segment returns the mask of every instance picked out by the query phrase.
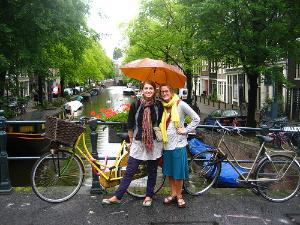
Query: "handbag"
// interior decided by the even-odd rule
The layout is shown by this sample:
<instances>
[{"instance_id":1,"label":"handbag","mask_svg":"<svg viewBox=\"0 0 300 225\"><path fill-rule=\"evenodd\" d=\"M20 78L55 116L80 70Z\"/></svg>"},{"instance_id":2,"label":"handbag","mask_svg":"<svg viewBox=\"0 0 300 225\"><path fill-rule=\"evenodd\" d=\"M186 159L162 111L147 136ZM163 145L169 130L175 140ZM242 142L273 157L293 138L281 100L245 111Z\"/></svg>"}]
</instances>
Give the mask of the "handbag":
<instances>
[{"instance_id":1,"label":"handbag","mask_svg":"<svg viewBox=\"0 0 300 225\"><path fill-rule=\"evenodd\" d=\"M162 133L160 128L156 126L157 127L153 127L153 129L155 133L156 139L158 142L162 142L163 138L162 140Z\"/></svg>"}]
</instances>

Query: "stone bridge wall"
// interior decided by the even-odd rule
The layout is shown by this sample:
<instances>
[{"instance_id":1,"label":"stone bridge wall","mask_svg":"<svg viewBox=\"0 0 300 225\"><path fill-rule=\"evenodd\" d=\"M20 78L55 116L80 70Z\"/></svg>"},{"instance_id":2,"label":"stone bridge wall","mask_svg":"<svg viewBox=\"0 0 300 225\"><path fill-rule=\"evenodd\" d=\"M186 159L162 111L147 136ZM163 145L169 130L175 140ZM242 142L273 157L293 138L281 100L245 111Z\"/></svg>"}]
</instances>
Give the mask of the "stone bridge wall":
<instances>
[{"instance_id":1,"label":"stone bridge wall","mask_svg":"<svg viewBox=\"0 0 300 225\"><path fill-rule=\"evenodd\" d=\"M258 141L256 142L251 139L251 138L235 136L226 135L224 140L227 146L236 159L245 160L250 159L254 159L258 151L260 146ZM210 132L208 131L203 134L203 141L207 144L216 147L219 142L221 138L221 134L220 134L216 132ZM221 145L221 149L230 156L227 149L226 148L222 143ZM230 160L233 157L229 157Z\"/></svg>"}]
</instances>

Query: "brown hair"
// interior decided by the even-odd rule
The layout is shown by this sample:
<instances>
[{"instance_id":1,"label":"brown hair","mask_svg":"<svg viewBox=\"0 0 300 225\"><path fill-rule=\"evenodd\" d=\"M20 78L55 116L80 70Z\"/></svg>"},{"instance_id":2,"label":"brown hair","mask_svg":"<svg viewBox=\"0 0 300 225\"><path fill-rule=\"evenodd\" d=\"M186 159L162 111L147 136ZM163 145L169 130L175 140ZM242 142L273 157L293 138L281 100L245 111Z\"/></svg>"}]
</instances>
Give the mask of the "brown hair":
<instances>
[{"instance_id":1,"label":"brown hair","mask_svg":"<svg viewBox=\"0 0 300 225\"><path fill-rule=\"evenodd\" d=\"M155 90L156 90L156 86L155 82L150 80L145 80L147 81L143 81L141 84L140 89L142 90L144 88L145 84L147 84L151 85L154 89Z\"/></svg>"},{"instance_id":2,"label":"brown hair","mask_svg":"<svg viewBox=\"0 0 300 225\"><path fill-rule=\"evenodd\" d=\"M147 84L151 85L154 89L154 93L152 97L154 99L156 95L156 85L154 81L148 80L146 80L142 82L140 86L140 90L143 90L144 86Z\"/></svg>"},{"instance_id":3,"label":"brown hair","mask_svg":"<svg viewBox=\"0 0 300 225\"><path fill-rule=\"evenodd\" d=\"M165 83L161 84L160 85L159 90L159 94L161 97L161 88L165 86L168 87L168 88L173 96L174 92L173 88L169 85L170 84Z\"/></svg>"}]
</instances>

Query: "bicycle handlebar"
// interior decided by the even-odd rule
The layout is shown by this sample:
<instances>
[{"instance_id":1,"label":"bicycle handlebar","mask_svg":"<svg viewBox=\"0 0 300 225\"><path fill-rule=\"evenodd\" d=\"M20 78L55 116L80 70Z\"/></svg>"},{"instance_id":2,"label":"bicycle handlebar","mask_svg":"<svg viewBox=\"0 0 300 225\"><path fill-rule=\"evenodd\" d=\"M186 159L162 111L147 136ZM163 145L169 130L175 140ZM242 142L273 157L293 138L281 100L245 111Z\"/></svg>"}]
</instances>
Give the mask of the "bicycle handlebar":
<instances>
[{"instance_id":1,"label":"bicycle handlebar","mask_svg":"<svg viewBox=\"0 0 300 225\"><path fill-rule=\"evenodd\" d=\"M94 117L89 117L83 116L81 117L80 117L79 121L83 123L86 123L90 121L90 120L94 120L94 119L98 120L102 122L106 122L107 121Z\"/></svg>"},{"instance_id":2,"label":"bicycle handlebar","mask_svg":"<svg viewBox=\"0 0 300 225\"><path fill-rule=\"evenodd\" d=\"M219 126L220 128L224 130L229 132L233 132L239 134L242 132L246 132L244 130L240 129L241 128L235 126L231 129L222 125L217 119L215 122L215 125Z\"/></svg>"}]
</instances>

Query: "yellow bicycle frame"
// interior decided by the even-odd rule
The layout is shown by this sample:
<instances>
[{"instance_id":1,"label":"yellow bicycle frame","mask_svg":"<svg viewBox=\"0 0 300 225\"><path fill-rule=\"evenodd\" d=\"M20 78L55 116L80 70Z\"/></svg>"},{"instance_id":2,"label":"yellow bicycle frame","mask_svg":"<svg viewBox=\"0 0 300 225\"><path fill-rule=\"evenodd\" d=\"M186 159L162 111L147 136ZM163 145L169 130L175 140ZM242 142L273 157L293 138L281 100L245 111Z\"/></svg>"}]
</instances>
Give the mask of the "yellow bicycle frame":
<instances>
[{"instance_id":1,"label":"yellow bicycle frame","mask_svg":"<svg viewBox=\"0 0 300 225\"><path fill-rule=\"evenodd\" d=\"M120 149L113 164L113 166L108 166L101 163L95 159L93 157L86 145L85 136L83 132L78 138L74 146L74 150L79 152L91 165L95 172L96 170L98 175L100 179L99 181L102 186L106 188L108 187L112 187L118 185L122 176L119 176L120 173L118 172L120 168L126 166L128 161L129 154L128 147L126 141L123 141L121 145ZM81 145L82 143L83 149L79 147L81 142Z\"/></svg>"}]
</instances>

